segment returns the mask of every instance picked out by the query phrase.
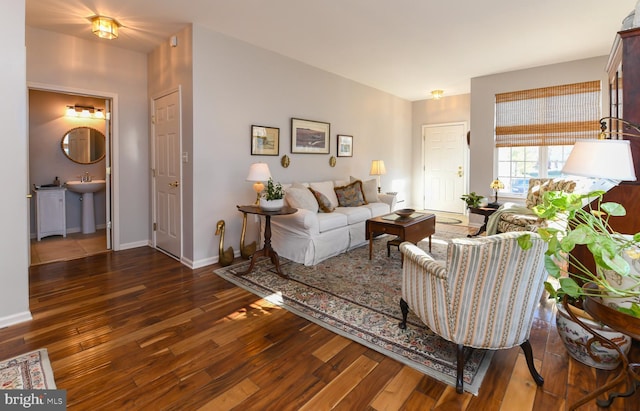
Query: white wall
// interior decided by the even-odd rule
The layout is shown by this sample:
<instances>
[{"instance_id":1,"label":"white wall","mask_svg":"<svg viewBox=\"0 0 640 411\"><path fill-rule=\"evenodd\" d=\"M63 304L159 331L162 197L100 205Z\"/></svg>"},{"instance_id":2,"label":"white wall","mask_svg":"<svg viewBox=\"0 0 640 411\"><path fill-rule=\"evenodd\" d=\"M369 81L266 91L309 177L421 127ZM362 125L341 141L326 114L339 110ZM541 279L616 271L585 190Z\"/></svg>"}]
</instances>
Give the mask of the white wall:
<instances>
[{"instance_id":1,"label":"white wall","mask_svg":"<svg viewBox=\"0 0 640 411\"><path fill-rule=\"evenodd\" d=\"M112 46L107 42L89 41L53 32L26 27L27 58L27 82L55 86L61 89L86 90L102 95L115 96L114 100L117 105L113 114L114 133L113 174L114 191L113 196L118 211L116 249L148 243L150 233L149 198L148 111L147 86L147 58L145 54L130 51Z\"/></svg>"},{"instance_id":2,"label":"white wall","mask_svg":"<svg viewBox=\"0 0 640 411\"><path fill-rule=\"evenodd\" d=\"M475 78L471 79L471 151L470 166L472 171L469 190L489 197L491 193L489 185L495 175L494 164L494 157L496 153L494 141L495 94L498 93L596 80L601 80L602 86L603 107L608 107L608 82L605 70L608 56L602 56L593 58L551 65ZM605 109L602 113L609 113Z\"/></svg>"},{"instance_id":3,"label":"white wall","mask_svg":"<svg viewBox=\"0 0 640 411\"><path fill-rule=\"evenodd\" d=\"M192 240L185 238L185 257L197 267L217 260L219 238L214 235L216 221L222 219L226 221L225 245L238 250L242 218L235 205L250 204L256 199L250 183L245 181L250 164L259 161L267 162L276 181L284 182L347 178L352 175L367 179L371 160L384 159L389 173L381 178L383 190L391 191L392 185L409 187L408 177L411 171L411 103L379 91L195 25L193 31L193 107L183 107L183 121L193 121L193 134L183 131L184 149L189 152L191 163L185 165L185 177L192 173L193 187L184 187L185 205L193 209L184 211L185 236L191 236ZM290 121L293 117L327 122L331 123L330 155L290 154ZM184 58L189 57L187 52L172 51L166 43L150 54L150 73L159 65L164 69L156 75L150 74L150 92L175 87L184 80L183 91L190 92L189 76L184 69ZM280 156L250 156L250 128L252 124L280 127ZM329 167L329 157L336 154L337 133L354 135L354 157L337 159L336 168ZM189 46L189 30L178 34L179 47ZM280 159L285 153L292 159L288 169L280 167ZM169 72L162 58L173 61ZM257 231L254 223L248 232L255 237Z\"/></svg>"},{"instance_id":4,"label":"white wall","mask_svg":"<svg viewBox=\"0 0 640 411\"><path fill-rule=\"evenodd\" d=\"M29 238L28 233L28 214L29 200L25 197L29 192L28 184L27 151L27 123L26 54L24 37L25 7L25 0L16 0L3 5L0 15L0 33L3 39L3 51L7 57L3 60L0 87L3 97L0 101L0 122L3 128L3 137L5 149L0 151L0 175L4 176L2 208L0 215L0 224L4 230L0 239L0 327L27 320L31 318L29 310L28 263Z\"/></svg>"}]
</instances>

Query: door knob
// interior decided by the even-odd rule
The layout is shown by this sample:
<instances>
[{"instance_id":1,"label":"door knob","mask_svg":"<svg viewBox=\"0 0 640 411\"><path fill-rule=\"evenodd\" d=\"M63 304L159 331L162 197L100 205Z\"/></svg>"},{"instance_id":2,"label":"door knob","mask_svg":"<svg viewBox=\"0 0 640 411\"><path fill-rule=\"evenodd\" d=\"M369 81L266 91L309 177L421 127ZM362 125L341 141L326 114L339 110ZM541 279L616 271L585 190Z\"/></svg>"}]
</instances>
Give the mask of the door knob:
<instances>
[{"instance_id":1,"label":"door knob","mask_svg":"<svg viewBox=\"0 0 640 411\"><path fill-rule=\"evenodd\" d=\"M179 186L179 182L178 181L174 181L176 182L169 183L169 186L173 187L177 187Z\"/></svg>"}]
</instances>

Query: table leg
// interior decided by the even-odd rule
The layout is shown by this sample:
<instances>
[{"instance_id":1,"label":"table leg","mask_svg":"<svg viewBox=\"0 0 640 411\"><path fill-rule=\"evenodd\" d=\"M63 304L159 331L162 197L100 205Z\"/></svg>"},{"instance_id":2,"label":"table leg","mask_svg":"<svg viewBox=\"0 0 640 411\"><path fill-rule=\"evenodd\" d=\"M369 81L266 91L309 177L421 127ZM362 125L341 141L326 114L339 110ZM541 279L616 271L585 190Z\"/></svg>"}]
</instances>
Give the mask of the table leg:
<instances>
[{"instance_id":1,"label":"table leg","mask_svg":"<svg viewBox=\"0 0 640 411\"><path fill-rule=\"evenodd\" d=\"M369 260L373 259L372 258L373 242L374 236L374 232L369 232Z\"/></svg>"},{"instance_id":2,"label":"table leg","mask_svg":"<svg viewBox=\"0 0 640 411\"><path fill-rule=\"evenodd\" d=\"M241 276L250 273L253 269L258 256L269 257L271 261L274 265L278 275L284 278L289 279L289 277L281 271L278 254L273 249L271 245L271 231L270 216L265 214L265 224L264 245L263 249L257 251L253 254L249 268L245 271L237 274Z\"/></svg>"}]
</instances>

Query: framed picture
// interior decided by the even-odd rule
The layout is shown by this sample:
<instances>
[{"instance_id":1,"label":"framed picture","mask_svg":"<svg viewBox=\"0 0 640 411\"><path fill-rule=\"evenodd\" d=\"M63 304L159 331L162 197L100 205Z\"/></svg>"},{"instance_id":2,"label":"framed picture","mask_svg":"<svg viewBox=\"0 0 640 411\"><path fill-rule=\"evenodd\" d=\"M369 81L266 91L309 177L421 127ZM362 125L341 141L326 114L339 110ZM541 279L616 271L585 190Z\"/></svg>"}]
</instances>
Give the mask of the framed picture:
<instances>
[{"instance_id":1,"label":"framed picture","mask_svg":"<svg viewBox=\"0 0 640 411\"><path fill-rule=\"evenodd\" d=\"M337 135L337 157L353 157L353 136L345 135Z\"/></svg>"},{"instance_id":2,"label":"framed picture","mask_svg":"<svg viewBox=\"0 0 640 411\"><path fill-rule=\"evenodd\" d=\"M329 154L330 150L329 144L330 132L330 125L329 123L293 118L291 120L291 153Z\"/></svg>"},{"instance_id":3,"label":"framed picture","mask_svg":"<svg viewBox=\"0 0 640 411\"><path fill-rule=\"evenodd\" d=\"M279 128L251 125L251 155L260 155L279 156Z\"/></svg>"}]
</instances>

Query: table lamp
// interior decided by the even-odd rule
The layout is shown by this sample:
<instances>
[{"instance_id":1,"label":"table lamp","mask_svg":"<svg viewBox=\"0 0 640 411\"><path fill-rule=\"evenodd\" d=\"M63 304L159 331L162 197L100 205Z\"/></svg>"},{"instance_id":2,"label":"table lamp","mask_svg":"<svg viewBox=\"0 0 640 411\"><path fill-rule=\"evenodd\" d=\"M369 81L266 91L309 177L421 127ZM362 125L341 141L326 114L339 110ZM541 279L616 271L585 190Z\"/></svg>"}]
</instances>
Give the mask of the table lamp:
<instances>
[{"instance_id":1,"label":"table lamp","mask_svg":"<svg viewBox=\"0 0 640 411\"><path fill-rule=\"evenodd\" d=\"M377 178L378 192L380 193L381 192L381 188L380 175L382 175L386 174L386 169L383 160L373 160L371 165L370 174L371 175L375 175Z\"/></svg>"},{"instance_id":2,"label":"table lamp","mask_svg":"<svg viewBox=\"0 0 640 411\"><path fill-rule=\"evenodd\" d=\"M271 177L270 171L266 163L253 163L250 167L248 176L246 177L246 181L254 181L253 188L256 192L257 195L255 204L258 205L261 197L261 193L264 189L263 181L268 181Z\"/></svg>"},{"instance_id":3,"label":"table lamp","mask_svg":"<svg viewBox=\"0 0 640 411\"><path fill-rule=\"evenodd\" d=\"M490 183L490 188L494 190L495 199L494 203L491 204L493 205L498 205L498 190L503 189L504 189L504 185L499 179L495 179Z\"/></svg>"}]
</instances>

